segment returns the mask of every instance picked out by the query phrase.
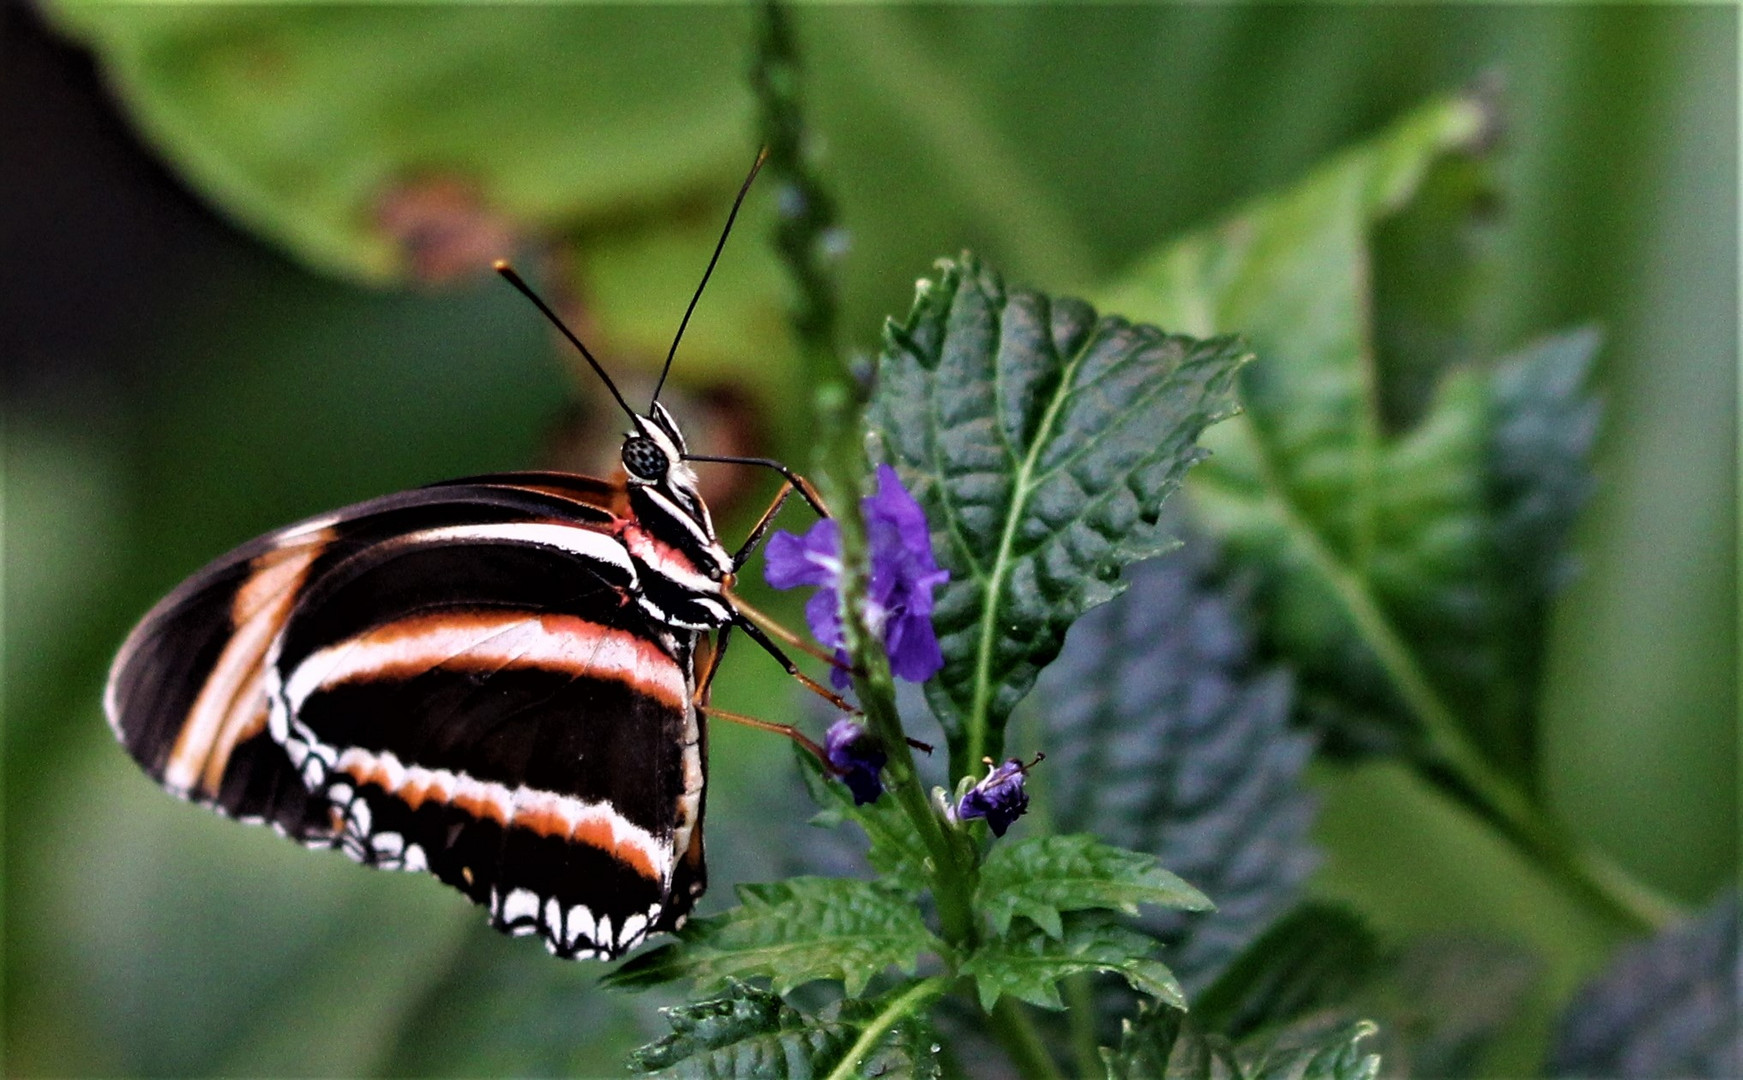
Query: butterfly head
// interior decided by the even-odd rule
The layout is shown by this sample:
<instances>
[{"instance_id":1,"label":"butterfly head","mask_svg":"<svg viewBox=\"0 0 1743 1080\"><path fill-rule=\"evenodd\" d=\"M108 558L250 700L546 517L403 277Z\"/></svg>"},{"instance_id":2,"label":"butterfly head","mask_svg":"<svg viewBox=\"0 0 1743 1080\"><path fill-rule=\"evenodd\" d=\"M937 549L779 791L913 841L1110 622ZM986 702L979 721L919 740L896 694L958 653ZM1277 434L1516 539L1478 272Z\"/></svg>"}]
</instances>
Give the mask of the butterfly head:
<instances>
[{"instance_id":1,"label":"butterfly head","mask_svg":"<svg viewBox=\"0 0 1743 1080\"><path fill-rule=\"evenodd\" d=\"M662 485L675 481L689 481L684 486L694 488L694 474L683 462L687 445L673 417L663 405L655 402L649 416L633 416L638 429L626 435L621 452L622 463L632 485Z\"/></svg>"},{"instance_id":2,"label":"butterfly head","mask_svg":"<svg viewBox=\"0 0 1743 1080\"><path fill-rule=\"evenodd\" d=\"M698 490L699 479L686 461L687 445L674 419L665 407L655 402L647 416L635 415L636 430L627 434L621 448L621 460L633 500L639 503L638 510L644 524L652 526L657 534L666 530L659 528L659 520L673 518L692 543L683 544L702 565L712 565L723 572L730 569L730 559L716 541L713 522Z\"/></svg>"}]
</instances>

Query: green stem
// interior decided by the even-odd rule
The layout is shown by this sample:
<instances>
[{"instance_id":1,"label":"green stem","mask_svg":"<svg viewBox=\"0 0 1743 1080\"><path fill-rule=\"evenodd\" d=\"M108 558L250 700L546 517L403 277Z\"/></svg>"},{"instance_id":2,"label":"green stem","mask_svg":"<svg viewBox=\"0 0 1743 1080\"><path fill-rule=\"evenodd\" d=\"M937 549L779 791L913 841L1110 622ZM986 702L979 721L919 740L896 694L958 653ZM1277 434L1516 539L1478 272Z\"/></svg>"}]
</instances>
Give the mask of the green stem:
<instances>
[{"instance_id":1,"label":"green stem","mask_svg":"<svg viewBox=\"0 0 1743 1080\"><path fill-rule=\"evenodd\" d=\"M903 1018L917 1011L924 998L936 996L942 992L947 981L945 977L934 977L920 982L889 1002L867 1026L829 1074L825 1080L846 1080L857 1075L860 1062L872 1051L886 1032Z\"/></svg>"},{"instance_id":2,"label":"green stem","mask_svg":"<svg viewBox=\"0 0 1743 1080\"><path fill-rule=\"evenodd\" d=\"M862 445L861 402L842 378L845 368L838 351L838 298L824 239L836 225L834 203L805 159L806 128L801 103L798 51L784 7L774 0L762 4L758 57L752 73L771 177L785 188L795 209L786 212L776 234L776 248L794 284L796 300L790 315L805 374L818 389L819 442L817 463L823 494L835 511L842 538L843 577L841 582L846 648L861 676L855 681L868 726L889 756L884 771L888 787L931 854L933 890L945 939L956 949L973 946L979 926L972 913L973 867L962 859L934 813L916 771L895 704L893 683L881 644L870 639L862 619L866 564L858 488L867 466Z\"/></svg>"},{"instance_id":3,"label":"green stem","mask_svg":"<svg viewBox=\"0 0 1743 1080\"><path fill-rule=\"evenodd\" d=\"M1503 835L1539 862L1554 870L1571 890L1614 919L1643 928L1657 928L1681 914L1676 904L1656 895L1589 850L1583 850L1560 825L1548 819L1523 788L1489 763L1468 737L1362 579L1340 560L1294 505L1249 415L1242 413L1226 422L1247 427L1243 435L1255 449L1263 484L1271 494L1270 505L1294 545L1334 593L1423 730L1430 761L1452 773L1470 793L1479 810L1494 820Z\"/></svg>"},{"instance_id":4,"label":"green stem","mask_svg":"<svg viewBox=\"0 0 1743 1080\"><path fill-rule=\"evenodd\" d=\"M865 541L856 480L865 474L864 459L857 434L860 430L858 410L850 402L844 388L836 384L818 395L828 453L822 478L840 529L842 556L841 594L845 647L857 671L854 681L868 728L888 755L883 772L887 790L904 812L929 852L933 887L943 938L955 949L971 948L978 938L978 923L972 911L973 868L964 862L934 810L916 770L896 706L893 681L883 649L867 631L863 619L866 572Z\"/></svg>"},{"instance_id":5,"label":"green stem","mask_svg":"<svg viewBox=\"0 0 1743 1080\"><path fill-rule=\"evenodd\" d=\"M1066 977L1063 988L1067 1004L1067 1019L1076 1066L1080 1076L1093 1077L1104 1071L1096 1029L1097 1012L1091 980L1087 974L1079 973Z\"/></svg>"},{"instance_id":6,"label":"green stem","mask_svg":"<svg viewBox=\"0 0 1743 1080\"><path fill-rule=\"evenodd\" d=\"M1017 999L1006 996L1000 999L988 1015L992 1032L1011 1059L1019 1075L1030 1080L1063 1080L1062 1074L1036 1032L1024 1007Z\"/></svg>"}]
</instances>

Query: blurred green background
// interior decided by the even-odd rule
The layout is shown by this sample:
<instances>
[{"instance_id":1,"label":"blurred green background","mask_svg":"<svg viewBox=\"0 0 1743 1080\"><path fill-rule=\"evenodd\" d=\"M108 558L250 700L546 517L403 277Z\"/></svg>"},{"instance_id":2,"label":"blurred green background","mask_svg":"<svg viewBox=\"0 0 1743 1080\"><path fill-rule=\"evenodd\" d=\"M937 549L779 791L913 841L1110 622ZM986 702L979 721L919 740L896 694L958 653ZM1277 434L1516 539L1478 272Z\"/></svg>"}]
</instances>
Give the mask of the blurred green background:
<instances>
[{"instance_id":1,"label":"blurred green background","mask_svg":"<svg viewBox=\"0 0 1743 1080\"><path fill-rule=\"evenodd\" d=\"M0 13L0 353L5 366L5 1024L11 1074L617 1073L624 1049L651 1032L650 1003L592 993L593 967L551 963L537 947L496 937L473 908L429 880L360 871L167 799L125 759L103 726L98 697L107 660L134 619L184 575L252 534L336 505L451 475L552 463L586 468L617 429L586 402L595 391L513 292L467 268L509 249L552 290L605 361L634 385L661 356L755 142L749 84L754 14L742 8L151 8L69 4ZM972 246L1016 280L1059 292L1094 289L1160 242L1300 173L1434 93L1497 77L1507 125L1494 164L1501 198L1484 227L1486 301L1462 348L1478 358L1575 322L1602 325L1600 488L1575 538L1584 571L1556 611L1544 711L1544 787L1574 826L1647 882L1694 904L1736 873L1737 12L1723 7L1037 8L806 8L795 14L821 168L842 205L844 327L868 351L934 257ZM1501 920L1567 950L1573 970L1603 957L1522 879L1471 869L1498 856L1449 839L1463 827L1415 788L1374 774L1326 781L1327 892L1355 900L1381 925L1407 928ZM679 358L680 414L716 448L757 448L806 464L805 388L789 377L784 285L766 245L770 191L755 194ZM765 737L718 730L709 826L715 890L776 872L766 825L787 751ZM791 695L777 668L742 649L716 695L723 707L778 715ZM715 502L732 536L762 493L721 479ZM1386 265L1400 292L1435 288L1437 265ZM1489 884L1450 894L1440 883L1465 871Z\"/></svg>"}]
</instances>

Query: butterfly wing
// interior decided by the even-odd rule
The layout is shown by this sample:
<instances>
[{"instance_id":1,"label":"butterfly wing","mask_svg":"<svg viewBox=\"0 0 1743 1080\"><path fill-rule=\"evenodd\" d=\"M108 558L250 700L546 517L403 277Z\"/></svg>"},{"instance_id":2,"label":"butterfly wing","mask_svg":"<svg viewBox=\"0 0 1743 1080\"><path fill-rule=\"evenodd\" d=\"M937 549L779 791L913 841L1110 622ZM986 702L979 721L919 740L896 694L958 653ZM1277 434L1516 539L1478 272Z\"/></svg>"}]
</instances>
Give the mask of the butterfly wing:
<instances>
[{"instance_id":1,"label":"butterfly wing","mask_svg":"<svg viewBox=\"0 0 1743 1080\"><path fill-rule=\"evenodd\" d=\"M133 756L169 789L240 818L266 820L305 842L335 845L369 866L426 870L490 908L494 925L510 933L538 933L562 956L616 956L653 931L678 925L700 892L703 755L693 688L694 635L656 625L630 599L638 587L633 564L614 534L612 485L550 474L455 483L378 500L265 537L218 561L155 608L125 646L110 681L110 718Z\"/></svg>"}]
</instances>

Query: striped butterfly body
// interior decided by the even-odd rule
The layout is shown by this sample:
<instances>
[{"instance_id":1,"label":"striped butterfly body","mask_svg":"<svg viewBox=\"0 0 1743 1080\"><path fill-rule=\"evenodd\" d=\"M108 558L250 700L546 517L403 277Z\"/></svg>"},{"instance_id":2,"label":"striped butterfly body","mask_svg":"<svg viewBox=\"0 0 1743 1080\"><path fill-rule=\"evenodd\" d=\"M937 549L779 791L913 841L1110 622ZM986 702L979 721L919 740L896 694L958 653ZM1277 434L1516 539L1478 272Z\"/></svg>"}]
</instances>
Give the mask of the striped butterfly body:
<instances>
[{"instance_id":1,"label":"striped butterfly body","mask_svg":"<svg viewBox=\"0 0 1743 1080\"><path fill-rule=\"evenodd\" d=\"M105 702L111 725L132 757L169 791L243 821L265 823L309 846L337 848L367 866L428 872L488 908L494 927L512 934L536 934L561 958L616 958L652 933L680 928L706 885L703 845L707 682L730 629L739 627L802 681L844 708L846 703L803 676L728 596L733 575L789 493L797 491L821 514L825 508L807 483L774 461L692 456L672 415L655 399L644 416L631 409L591 353L504 263L497 268L570 338L631 420L616 481L554 473L503 474L450 482L373 500L266 535L215 561L161 601L132 632L112 666ZM775 467L788 483L739 553L722 548L688 462L698 459ZM747 177L667 358L667 368L759 165Z\"/></svg>"}]
</instances>

